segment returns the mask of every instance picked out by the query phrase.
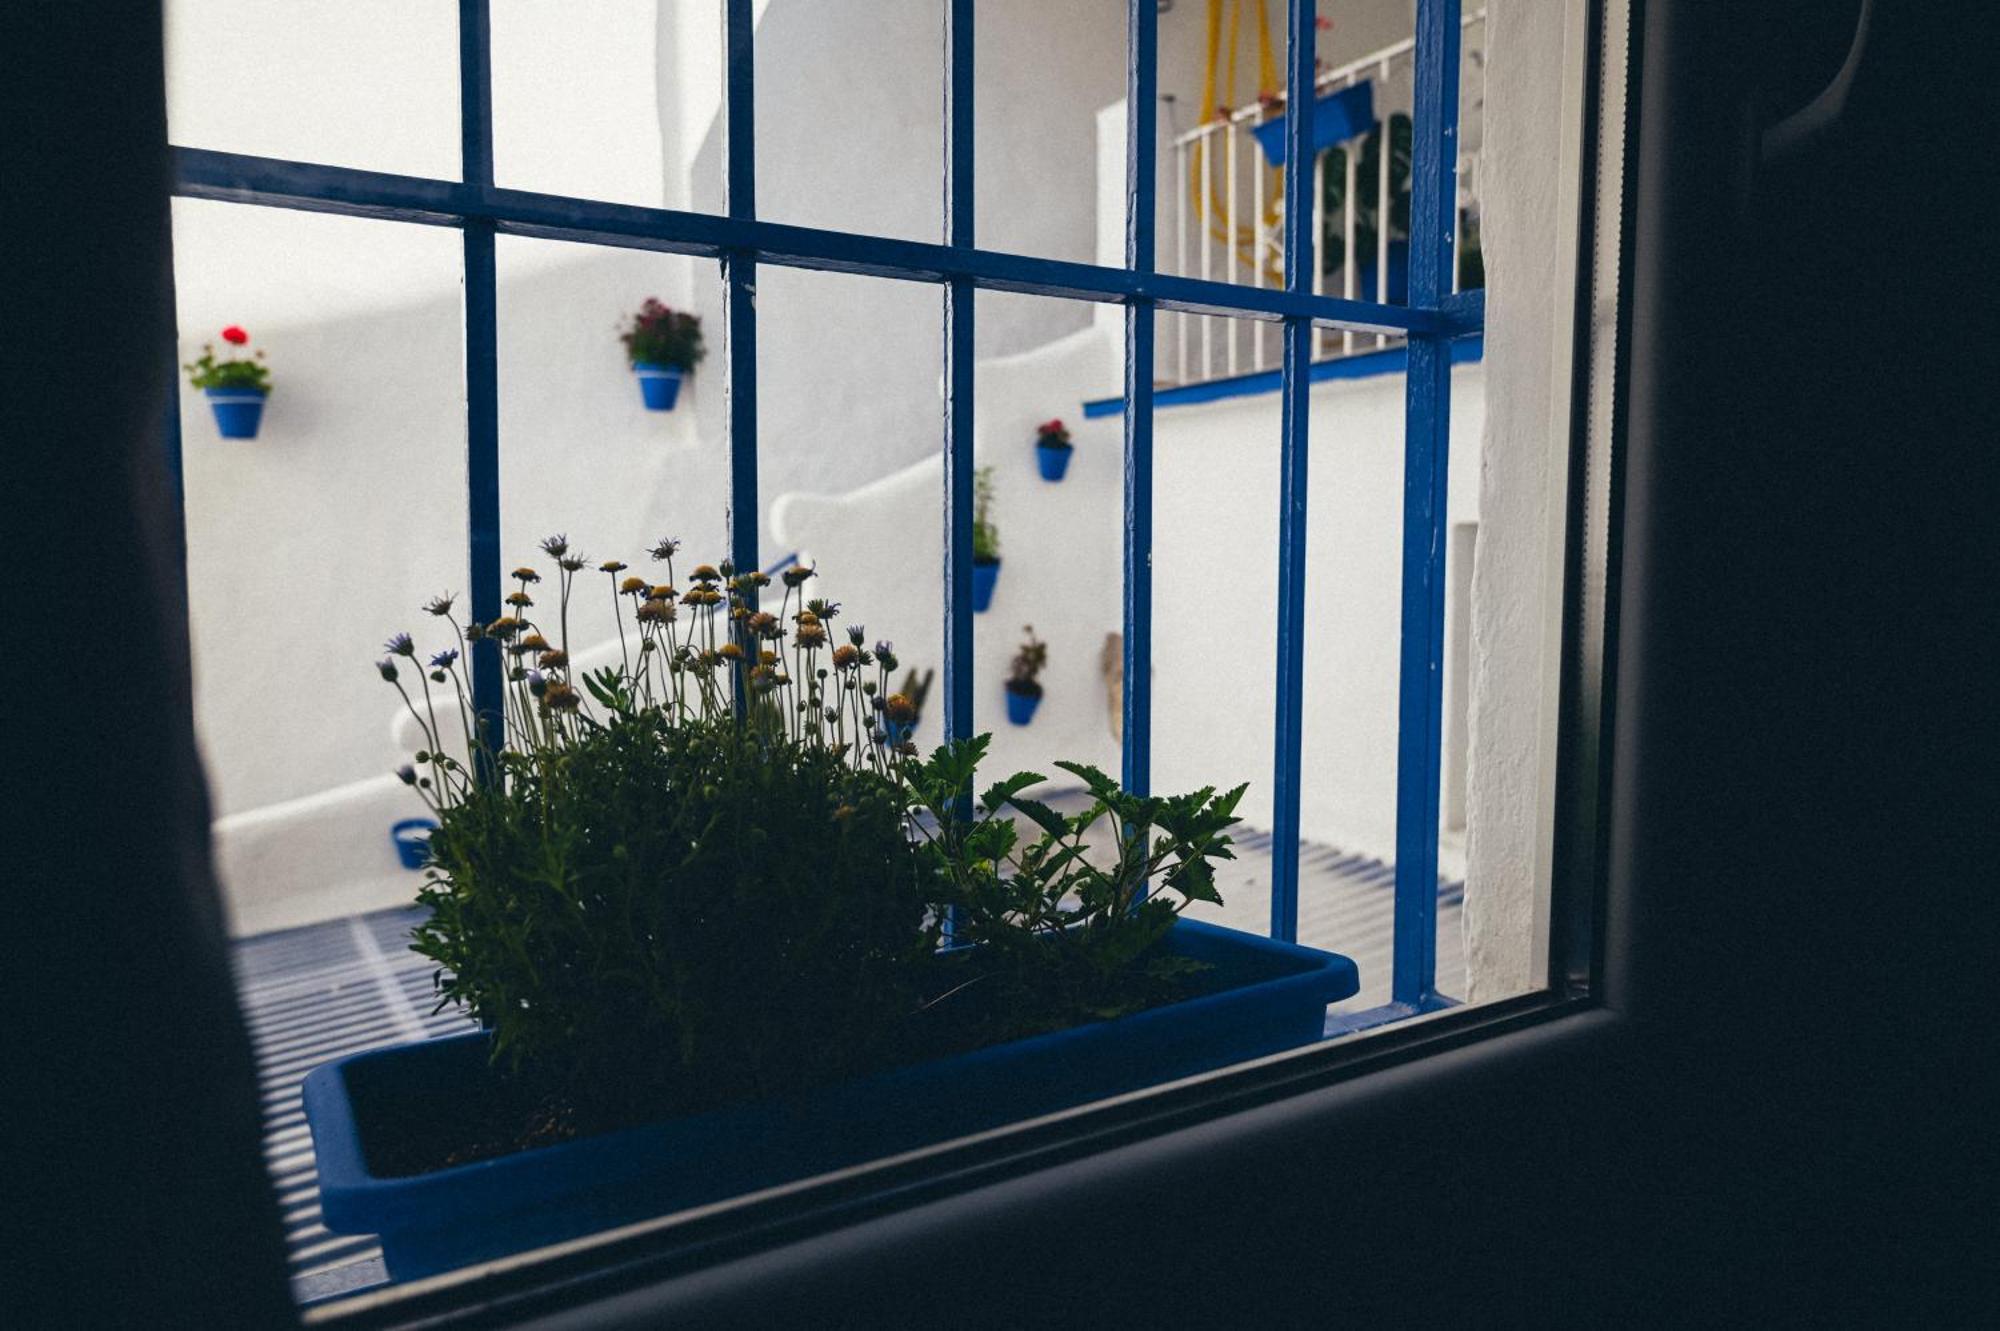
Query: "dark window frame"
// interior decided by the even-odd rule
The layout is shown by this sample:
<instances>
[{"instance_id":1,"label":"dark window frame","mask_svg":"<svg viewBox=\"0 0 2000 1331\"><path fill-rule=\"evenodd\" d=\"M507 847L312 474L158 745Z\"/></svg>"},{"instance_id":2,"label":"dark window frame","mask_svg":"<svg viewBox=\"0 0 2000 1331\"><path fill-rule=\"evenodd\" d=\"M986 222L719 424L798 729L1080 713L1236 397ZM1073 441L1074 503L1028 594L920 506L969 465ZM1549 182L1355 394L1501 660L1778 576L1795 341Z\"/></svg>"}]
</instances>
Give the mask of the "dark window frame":
<instances>
[{"instance_id":1,"label":"dark window frame","mask_svg":"<svg viewBox=\"0 0 2000 1331\"><path fill-rule=\"evenodd\" d=\"M373 1325L468 1308L529 1310L576 1293L664 1275L1022 1173L1577 1013L1597 1004L1603 825L1590 798L1608 774L1608 693L1577 709L1583 675L1609 682L1603 609L1596 613L1598 655L1566 655L1560 779L1586 818L1560 827L1548 990L1455 1012L1435 987L1437 835L1440 789L1446 474L1452 341L1484 334L1484 291L1452 292L1460 0L1418 0L1409 304L1392 305L1313 294L1310 116L1287 117L1284 285L1262 289L1155 272L1157 0L1128 0L1127 262L1121 269L978 249L973 232L973 0L947 0L945 233L937 244L778 223L755 216L752 0L725 0L726 205L722 215L652 208L504 188L493 184L489 0L459 0L462 180L443 180L173 146L173 190L179 196L456 228L463 233L471 613L497 618L502 597L494 237L504 234L718 259L726 292L722 341L730 457L729 552L737 567L758 568L756 268L764 263L940 285L944 357L944 720L948 736L968 736L972 723L971 566L974 293L985 289L1125 306L1123 783L1143 793L1150 785L1154 323L1159 309L1278 322L1283 336L1272 936L1296 937L1310 367L1314 327L1399 334L1408 342L1393 1001L1355 1021L1355 1028L1434 1013L1360 1041L1316 1046L658 1220L595 1240L337 1302L343 1325ZM1315 76L1314 0L1287 0L1286 104L1309 104ZM1588 617L1577 614L1582 491L1573 484L1564 643L1573 646ZM502 695L497 658L485 656L474 674L478 709L497 716ZM1597 105L1602 5L1592 5L1587 97ZM1597 127L1586 113L1583 207L1589 222ZM1579 261L1578 310L1589 308L1588 224ZM175 482L179 481L178 407L167 432ZM1579 407L1572 479L1581 475L1585 445Z\"/></svg>"}]
</instances>

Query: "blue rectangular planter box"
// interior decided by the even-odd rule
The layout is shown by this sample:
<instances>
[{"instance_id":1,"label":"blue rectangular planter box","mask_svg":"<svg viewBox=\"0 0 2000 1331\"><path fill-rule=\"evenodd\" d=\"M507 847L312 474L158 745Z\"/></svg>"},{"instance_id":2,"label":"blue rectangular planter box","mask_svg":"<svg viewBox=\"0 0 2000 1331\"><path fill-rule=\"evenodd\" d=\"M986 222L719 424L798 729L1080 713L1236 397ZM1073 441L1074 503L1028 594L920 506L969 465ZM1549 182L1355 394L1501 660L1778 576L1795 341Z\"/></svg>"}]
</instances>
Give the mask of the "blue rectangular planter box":
<instances>
[{"instance_id":1,"label":"blue rectangular planter box","mask_svg":"<svg viewBox=\"0 0 2000 1331\"><path fill-rule=\"evenodd\" d=\"M1172 952L1210 963L1225 990L1141 1013L946 1057L783 1099L734 1106L408 1177L378 1177L370 1171L350 1085L364 1081L374 1100L413 1099L443 1117L487 1077L487 1036L480 1032L355 1055L315 1069L304 1081L303 1096L317 1158L322 1222L333 1232L378 1234L392 1279L420 1277L807 1176L1312 1042L1322 1036L1326 1006L1357 992L1357 967L1345 957L1184 919L1168 935Z\"/></svg>"}]
</instances>

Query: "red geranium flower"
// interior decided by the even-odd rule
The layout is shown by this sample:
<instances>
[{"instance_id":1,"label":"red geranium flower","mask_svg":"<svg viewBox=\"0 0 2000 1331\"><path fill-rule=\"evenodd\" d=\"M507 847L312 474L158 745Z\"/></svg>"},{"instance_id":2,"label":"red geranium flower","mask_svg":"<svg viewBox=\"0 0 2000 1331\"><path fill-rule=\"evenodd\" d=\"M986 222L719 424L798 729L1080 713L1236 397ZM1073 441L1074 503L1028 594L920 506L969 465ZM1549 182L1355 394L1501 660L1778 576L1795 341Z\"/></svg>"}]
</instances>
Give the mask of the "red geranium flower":
<instances>
[{"instance_id":1,"label":"red geranium flower","mask_svg":"<svg viewBox=\"0 0 2000 1331\"><path fill-rule=\"evenodd\" d=\"M243 328L232 324L221 331L221 336L225 341L235 345L245 345L249 340L249 336Z\"/></svg>"}]
</instances>

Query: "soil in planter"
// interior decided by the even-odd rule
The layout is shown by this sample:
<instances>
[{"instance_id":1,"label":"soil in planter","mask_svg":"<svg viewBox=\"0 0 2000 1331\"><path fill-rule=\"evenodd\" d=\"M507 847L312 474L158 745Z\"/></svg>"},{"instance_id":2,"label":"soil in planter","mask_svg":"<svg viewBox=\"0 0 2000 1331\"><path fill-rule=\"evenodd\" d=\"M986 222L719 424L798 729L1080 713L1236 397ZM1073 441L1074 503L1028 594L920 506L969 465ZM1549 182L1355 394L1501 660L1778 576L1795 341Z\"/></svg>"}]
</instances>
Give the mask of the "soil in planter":
<instances>
[{"instance_id":1,"label":"soil in planter","mask_svg":"<svg viewBox=\"0 0 2000 1331\"><path fill-rule=\"evenodd\" d=\"M591 1101L501 1071L475 1053L456 1068L439 1070L420 1090L379 1071L381 1064L364 1063L350 1070L349 1083L369 1170L378 1177L408 1177L724 1106L694 1096L685 1082L677 1089L664 1078L646 1092L621 1094L615 1103ZM940 959L941 970L926 987L933 996L913 1018L907 1039L897 1042L895 1056L852 1071L855 1077L1198 997L1270 977L1234 966L1200 966L1157 977L1125 995L1130 1006L1068 1018L1017 990L1010 993L972 954Z\"/></svg>"}]
</instances>

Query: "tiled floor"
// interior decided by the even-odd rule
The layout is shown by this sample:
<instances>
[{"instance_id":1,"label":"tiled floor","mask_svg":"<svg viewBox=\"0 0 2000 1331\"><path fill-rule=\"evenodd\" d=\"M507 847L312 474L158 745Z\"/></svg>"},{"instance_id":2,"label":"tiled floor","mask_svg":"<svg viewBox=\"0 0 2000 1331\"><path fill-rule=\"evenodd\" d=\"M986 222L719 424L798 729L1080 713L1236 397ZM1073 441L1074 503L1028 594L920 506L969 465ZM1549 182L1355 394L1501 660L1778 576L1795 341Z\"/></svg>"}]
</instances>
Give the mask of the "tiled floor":
<instances>
[{"instance_id":1,"label":"tiled floor","mask_svg":"<svg viewBox=\"0 0 2000 1331\"><path fill-rule=\"evenodd\" d=\"M239 992L259 1065L265 1129L264 1153L278 1193L296 1290L302 1298L322 1297L383 1279L377 1247L372 1237L331 1234L320 1225L316 1165L298 1091L304 1075L318 1065L365 1049L462 1030L469 1024L451 1011L432 1015L432 964L408 950L407 935L420 912L413 908L376 913L237 941L233 957Z\"/></svg>"},{"instance_id":2,"label":"tiled floor","mask_svg":"<svg viewBox=\"0 0 2000 1331\"><path fill-rule=\"evenodd\" d=\"M331 1234L320 1225L314 1156L298 1093L303 1076L317 1065L372 1047L451 1033L468 1025L451 1011L433 1014L432 964L407 949L408 932L420 913L413 908L380 912L237 941L234 954L237 982L259 1063L265 1122L265 1151L283 1209L296 1293L306 1301L376 1284L385 1278L373 1238ZM1334 1012L1371 1008L1388 1001L1393 917L1393 868L1379 861L1308 842L1301 849L1299 937L1303 943L1341 952L1358 963L1362 989ZM1270 834L1239 829L1236 861L1224 866L1218 884L1227 905L1199 908L1199 917L1259 934L1269 931ZM1443 992L1463 993L1462 883L1439 884L1438 981ZM1050 802L1062 807L1080 800L1058 796Z\"/></svg>"}]
</instances>

